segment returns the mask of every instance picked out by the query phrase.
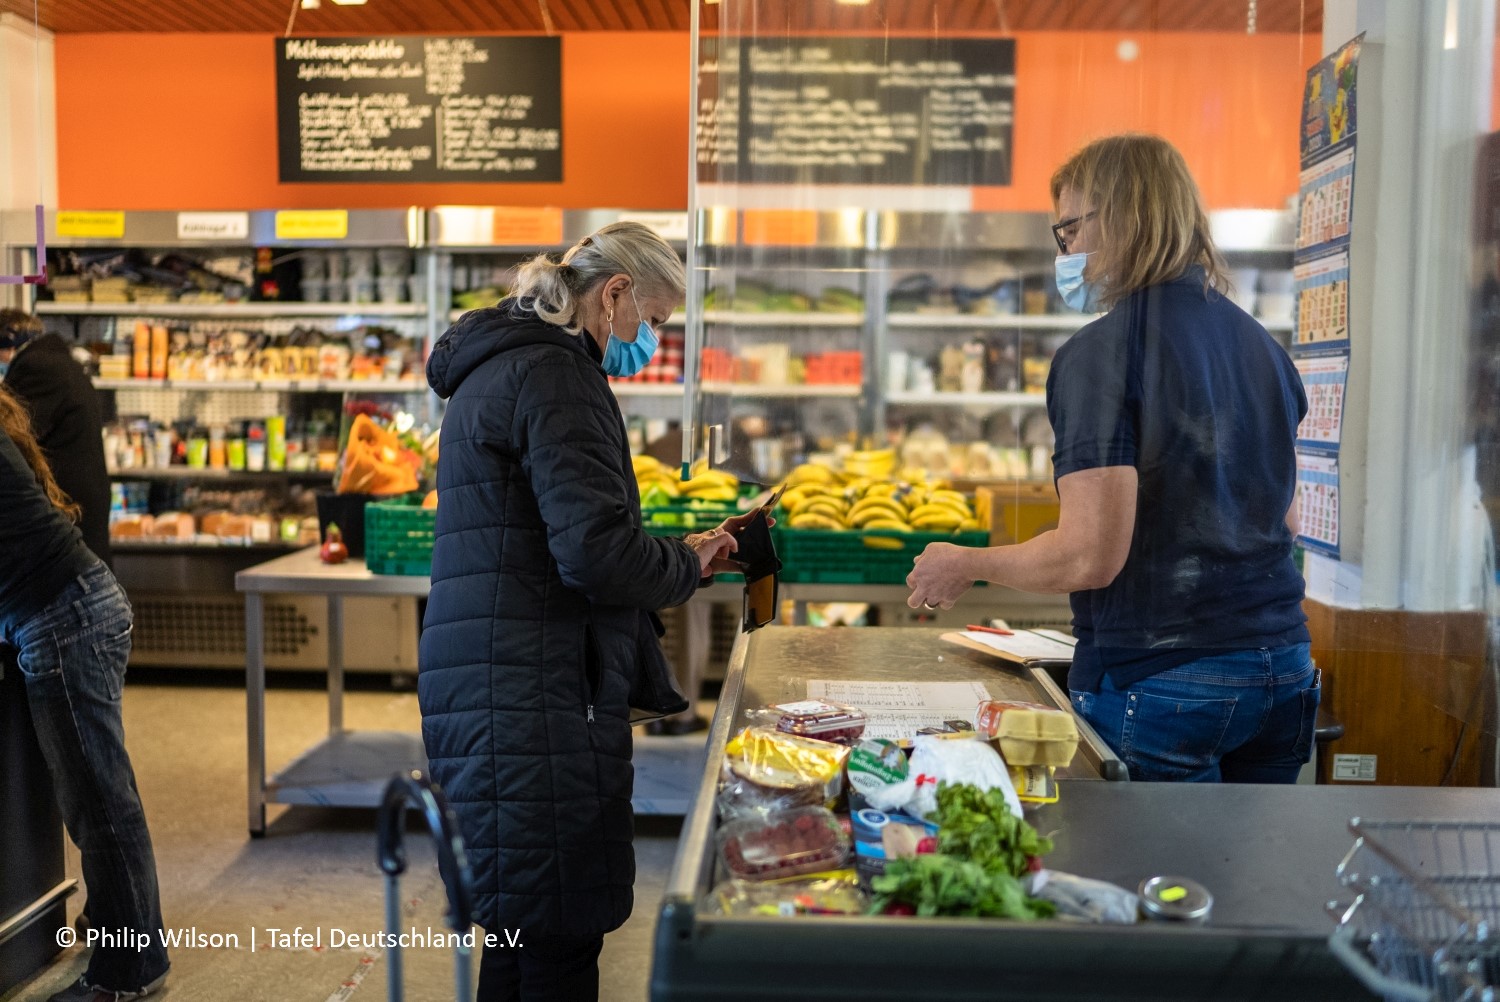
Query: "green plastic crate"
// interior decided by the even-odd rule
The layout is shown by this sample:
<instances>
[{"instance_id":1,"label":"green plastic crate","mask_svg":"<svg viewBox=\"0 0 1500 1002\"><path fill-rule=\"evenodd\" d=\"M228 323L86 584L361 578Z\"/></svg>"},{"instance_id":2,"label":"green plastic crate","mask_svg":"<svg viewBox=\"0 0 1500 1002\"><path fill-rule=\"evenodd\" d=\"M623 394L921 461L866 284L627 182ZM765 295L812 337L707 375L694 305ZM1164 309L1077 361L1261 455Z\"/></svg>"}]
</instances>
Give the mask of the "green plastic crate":
<instances>
[{"instance_id":1,"label":"green plastic crate","mask_svg":"<svg viewBox=\"0 0 1500 1002\"><path fill-rule=\"evenodd\" d=\"M715 528L726 519L742 512L735 502L699 501L680 500L669 504L642 508L642 525L648 533L655 536L679 536Z\"/></svg>"},{"instance_id":2,"label":"green plastic crate","mask_svg":"<svg viewBox=\"0 0 1500 1002\"><path fill-rule=\"evenodd\" d=\"M916 558L931 542L949 542L959 546L982 547L989 545L989 534L983 530L944 533L915 531L794 529L778 523L772 530L778 557L782 562L781 579L790 583L903 584L910 573Z\"/></svg>"},{"instance_id":3,"label":"green plastic crate","mask_svg":"<svg viewBox=\"0 0 1500 1002\"><path fill-rule=\"evenodd\" d=\"M365 507L365 562L371 572L384 575L427 576L431 574L435 529L436 509L395 502L372 502Z\"/></svg>"}]
</instances>

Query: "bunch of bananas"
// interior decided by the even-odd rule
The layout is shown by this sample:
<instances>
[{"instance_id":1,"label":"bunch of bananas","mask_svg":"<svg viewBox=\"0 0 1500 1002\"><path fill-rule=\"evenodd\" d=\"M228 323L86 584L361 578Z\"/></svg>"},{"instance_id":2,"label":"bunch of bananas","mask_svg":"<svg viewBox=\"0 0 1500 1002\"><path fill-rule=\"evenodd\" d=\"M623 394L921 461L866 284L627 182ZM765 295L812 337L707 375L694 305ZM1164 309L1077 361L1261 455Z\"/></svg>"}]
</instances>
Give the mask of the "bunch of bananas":
<instances>
[{"instance_id":1,"label":"bunch of bananas","mask_svg":"<svg viewBox=\"0 0 1500 1002\"><path fill-rule=\"evenodd\" d=\"M632 455L632 465L644 507L659 503L663 496L668 500L683 498L691 500L718 501L733 501L737 498L740 481L735 477L723 471L708 469L705 463L701 461L693 467L693 477L683 482L675 470L652 457L644 455ZM648 501L648 495L655 499Z\"/></svg>"},{"instance_id":2,"label":"bunch of bananas","mask_svg":"<svg viewBox=\"0 0 1500 1002\"><path fill-rule=\"evenodd\" d=\"M947 533L982 529L982 525L969 502L960 492L926 482L910 483L879 482L860 476L843 479L820 467L799 467L789 479L781 504L787 514L789 527L798 529L918 531Z\"/></svg>"}]
</instances>

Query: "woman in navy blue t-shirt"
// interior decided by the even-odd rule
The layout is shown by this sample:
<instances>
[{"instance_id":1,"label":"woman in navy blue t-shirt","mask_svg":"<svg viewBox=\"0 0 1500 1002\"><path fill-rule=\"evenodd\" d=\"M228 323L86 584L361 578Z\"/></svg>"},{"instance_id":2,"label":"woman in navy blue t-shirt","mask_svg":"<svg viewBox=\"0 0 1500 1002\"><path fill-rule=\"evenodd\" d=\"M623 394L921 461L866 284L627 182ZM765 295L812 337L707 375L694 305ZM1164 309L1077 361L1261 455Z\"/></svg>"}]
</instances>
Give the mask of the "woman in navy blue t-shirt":
<instances>
[{"instance_id":1,"label":"woman in navy blue t-shirt","mask_svg":"<svg viewBox=\"0 0 1500 1002\"><path fill-rule=\"evenodd\" d=\"M1296 430L1307 404L1291 360L1261 325L1223 295L1228 283L1196 187L1179 152L1157 136L1123 135L1094 142L1073 156L1052 178L1059 292L1074 309L1106 312L1069 339L1053 360L1046 399L1056 441L1053 463L1061 510L1058 528L1020 545L978 549L933 543L919 558L909 579L912 606L949 607L977 579L1038 593L1069 593L1078 643L1069 681L1074 706L1124 760L1135 780L1293 782L1310 755L1319 689L1302 608L1303 581L1293 562Z\"/></svg>"}]
</instances>

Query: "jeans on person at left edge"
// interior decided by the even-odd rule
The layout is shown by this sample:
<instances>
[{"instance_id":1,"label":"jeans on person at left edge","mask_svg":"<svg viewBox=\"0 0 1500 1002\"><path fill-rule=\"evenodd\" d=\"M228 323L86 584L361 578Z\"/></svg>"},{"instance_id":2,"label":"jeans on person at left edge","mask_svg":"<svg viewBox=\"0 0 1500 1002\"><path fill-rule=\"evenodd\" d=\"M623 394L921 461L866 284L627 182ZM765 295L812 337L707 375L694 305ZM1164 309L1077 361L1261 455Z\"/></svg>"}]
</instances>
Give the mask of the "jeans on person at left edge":
<instances>
[{"instance_id":1,"label":"jeans on person at left edge","mask_svg":"<svg viewBox=\"0 0 1500 1002\"><path fill-rule=\"evenodd\" d=\"M121 939L120 945L97 945L83 979L89 985L117 992L137 991L163 975L170 966L162 939L158 881L150 835L123 737L122 686L131 643L132 612L123 590L101 562L74 579L43 612L16 626L9 640L15 645L38 740L45 757L68 832L80 851L91 928Z\"/></svg>"},{"instance_id":2,"label":"jeans on person at left edge","mask_svg":"<svg viewBox=\"0 0 1500 1002\"><path fill-rule=\"evenodd\" d=\"M1235 650L1202 658L1149 677L1120 689L1105 675L1097 693L1071 691L1072 705L1128 767L1132 781L1293 783L1311 753L1320 688L1307 643L1275 648Z\"/></svg>"}]
</instances>

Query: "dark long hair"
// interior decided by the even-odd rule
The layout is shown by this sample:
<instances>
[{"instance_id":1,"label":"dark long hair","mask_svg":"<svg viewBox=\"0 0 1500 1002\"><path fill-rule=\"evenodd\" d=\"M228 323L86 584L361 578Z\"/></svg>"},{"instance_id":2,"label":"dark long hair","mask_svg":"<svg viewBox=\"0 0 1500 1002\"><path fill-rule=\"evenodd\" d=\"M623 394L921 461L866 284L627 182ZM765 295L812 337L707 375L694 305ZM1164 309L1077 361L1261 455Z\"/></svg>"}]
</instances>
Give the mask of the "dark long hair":
<instances>
[{"instance_id":1,"label":"dark long hair","mask_svg":"<svg viewBox=\"0 0 1500 1002\"><path fill-rule=\"evenodd\" d=\"M43 452L32 431L29 416L21 403L11 392L0 385L0 429L16 446L31 469L38 483L45 492L50 502L71 520L77 522L81 514L80 509L57 484Z\"/></svg>"}]
</instances>

